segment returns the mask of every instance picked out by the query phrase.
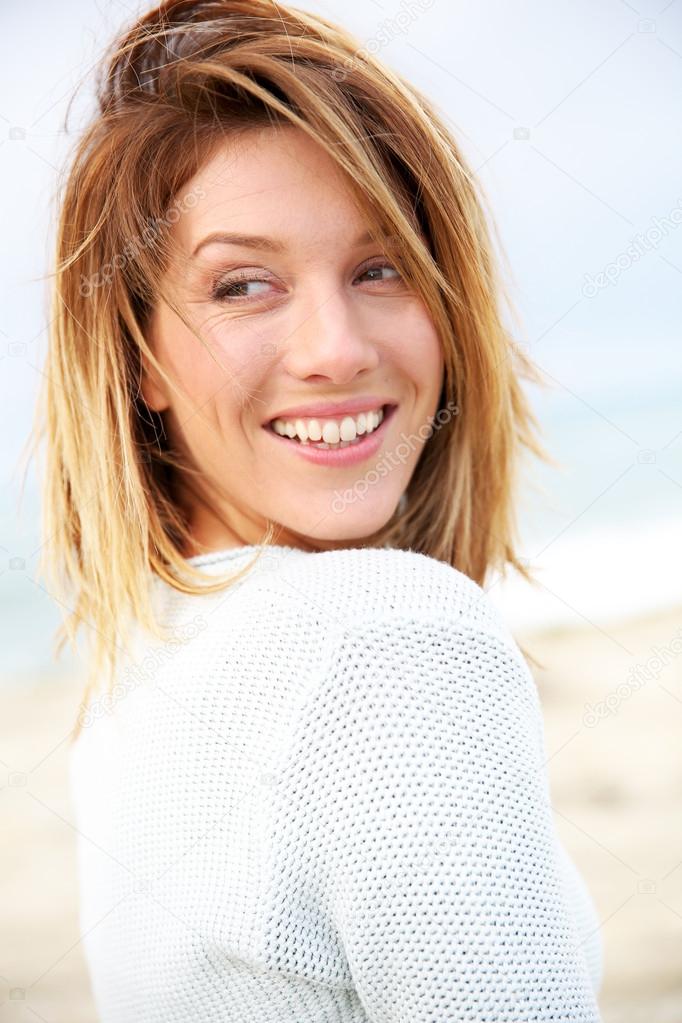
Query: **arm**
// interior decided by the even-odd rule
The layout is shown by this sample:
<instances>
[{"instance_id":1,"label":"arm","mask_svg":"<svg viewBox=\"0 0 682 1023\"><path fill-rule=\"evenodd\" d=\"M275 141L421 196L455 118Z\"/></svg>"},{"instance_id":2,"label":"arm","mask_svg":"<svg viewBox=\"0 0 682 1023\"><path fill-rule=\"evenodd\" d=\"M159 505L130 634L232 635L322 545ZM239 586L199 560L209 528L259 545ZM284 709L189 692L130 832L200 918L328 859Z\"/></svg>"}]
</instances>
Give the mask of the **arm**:
<instances>
[{"instance_id":1,"label":"arm","mask_svg":"<svg viewBox=\"0 0 682 1023\"><path fill-rule=\"evenodd\" d=\"M540 711L535 684L517 647L507 635L441 619L427 621L396 617L346 630L334 651L325 679L308 706L299 739L288 797L290 813L299 814L296 833L304 836L305 880L324 904L330 927L346 957L353 986L372 1023L413 1023L563 1021L594 1023L600 1019L586 963L564 891L545 771Z\"/></svg>"}]
</instances>

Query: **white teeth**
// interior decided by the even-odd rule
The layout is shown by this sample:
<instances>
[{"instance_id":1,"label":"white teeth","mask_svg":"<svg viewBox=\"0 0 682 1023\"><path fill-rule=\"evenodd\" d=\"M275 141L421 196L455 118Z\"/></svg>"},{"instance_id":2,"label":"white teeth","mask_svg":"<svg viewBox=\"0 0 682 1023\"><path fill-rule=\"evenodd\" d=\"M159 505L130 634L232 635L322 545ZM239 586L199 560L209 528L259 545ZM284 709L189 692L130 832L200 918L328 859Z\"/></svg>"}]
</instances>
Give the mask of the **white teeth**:
<instances>
[{"instance_id":1,"label":"white teeth","mask_svg":"<svg viewBox=\"0 0 682 1023\"><path fill-rule=\"evenodd\" d=\"M302 420L298 419L295 424L296 435L298 436L301 441L307 441L309 436L307 428L305 424Z\"/></svg>"},{"instance_id":2,"label":"white teeth","mask_svg":"<svg viewBox=\"0 0 682 1023\"><path fill-rule=\"evenodd\" d=\"M339 425L333 421L327 421L324 425L322 432L322 438L325 443L336 444L340 441L340 432Z\"/></svg>"},{"instance_id":3,"label":"white teeth","mask_svg":"<svg viewBox=\"0 0 682 1023\"><path fill-rule=\"evenodd\" d=\"M344 447L358 442L359 438L374 431L384 418L383 408L365 413L361 413L355 417L347 416L340 420L323 420L322 425L318 419L298 419L294 421L275 419L271 425L274 431L281 436L285 436L291 439L297 438L303 445L312 442L320 448L335 447Z\"/></svg>"},{"instance_id":4,"label":"white teeth","mask_svg":"<svg viewBox=\"0 0 682 1023\"><path fill-rule=\"evenodd\" d=\"M352 418L348 416L343 419L340 426L340 440L345 441L350 441L356 438L357 432L355 422Z\"/></svg>"},{"instance_id":5,"label":"white teeth","mask_svg":"<svg viewBox=\"0 0 682 1023\"><path fill-rule=\"evenodd\" d=\"M322 430L319 423L316 419L312 419L307 424L309 439L313 441L320 441L322 438Z\"/></svg>"}]
</instances>

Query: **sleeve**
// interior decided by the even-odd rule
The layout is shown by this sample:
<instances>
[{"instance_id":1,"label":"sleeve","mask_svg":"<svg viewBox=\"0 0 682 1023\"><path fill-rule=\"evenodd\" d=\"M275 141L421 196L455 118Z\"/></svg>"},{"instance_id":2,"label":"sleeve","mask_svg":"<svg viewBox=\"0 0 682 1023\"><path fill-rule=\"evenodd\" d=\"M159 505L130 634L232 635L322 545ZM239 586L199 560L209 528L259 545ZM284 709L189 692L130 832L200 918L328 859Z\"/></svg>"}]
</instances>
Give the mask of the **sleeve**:
<instances>
[{"instance_id":1,"label":"sleeve","mask_svg":"<svg viewBox=\"0 0 682 1023\"><path fill-rule=\"evenodd\" d=\"M600 1019L590 972L563 877L545 770L540 707L534 680L511 636L446 620L425 621L393 618L346 630L336 643L324 680L307 707L290 776L298 781L287 793L289 821L293 821L307 868L299 875L323 906L366 1018L373 1023L519 1023L539 1021L594 1023Z\"/></svg>"}]
</instances>

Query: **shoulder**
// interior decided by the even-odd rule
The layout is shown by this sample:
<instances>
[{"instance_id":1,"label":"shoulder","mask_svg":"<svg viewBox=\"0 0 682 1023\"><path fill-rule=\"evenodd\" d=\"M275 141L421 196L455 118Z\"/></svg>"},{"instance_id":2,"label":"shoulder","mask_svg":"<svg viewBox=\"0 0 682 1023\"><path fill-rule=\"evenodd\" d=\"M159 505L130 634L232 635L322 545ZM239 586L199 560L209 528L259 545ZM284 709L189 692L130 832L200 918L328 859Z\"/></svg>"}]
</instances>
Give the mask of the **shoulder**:
<instances>
[{"instance_id":1,"label":"shoulder","mask_svg":"<svg viewBox=\"0 0 682 1023\"><path fill-rule=\"evenodd\" d=\"M392 717L408 721L424 742L432 728L448 730L451 737L465 724L470 734L499 732L500 748L525 743L525 753L539 769L543 742L539 696L533 675L500 611L483 588L465 574L444 562L410 550L361 548L330 552L313 556L315 583L333 600L337 615L320 650L320 679L311 712L325 719L325 707L332 732L340 714L345 722L357 715L379 733Z\"/></svg>"},{"instance_id":2,"label":"shoulder","mask_svg":"<svg viewBox=\"0 0 682 1023\"><path fill-rule=\"evenodd\" d=\"M307 607L327 612L312 623L318 649L318 678L313 699L314 715L322 715L326 703L333 724L343 707L351 717L360 709L367 720L390 717L389 706L397 713L423 717L428 707L436 719L471 719L471 724L496 716L506 726L524 720L536 739L539 726L539 700L533 676L501 613L482 587L453 566L416 552L394 549L353 548L304 556L281 566L282 576L279 604L288 585L304 596ZM302 628L305 612L291 629ZM311 620L308 616L305 631L310 631Z\"/></svg>"},{"instance_id":3,"label":"shoulder","mask_svg":"<svg viewBox=\"0 0 682 1023\"><path fill-rule=\"evenodd\" d=\"M164 614L176 618L202 608L211 615L220 608L233 622L241 613L250 620L266 617L274 630L280 623L290 635L297 625L307 630L322 626L324 634L389 621L443 622L449 625L500 634L507 633L501 612L482 587L458 569L433 557L415 551L395 548L345 548L336 550L309 552L283 547L265 547L251 563L225 564L218 561L201 569L211 575L221 575L224 571L233 578L228 587L231 597L239 592L239 600L226 600L224 590L192 598L159 582L154 595Z\"/></svg>"},{"instance_id":4,"label":"shoulder","mask_svg":"<svg viewBox=\"0 0 682 1023\"><path fill-rule=\"evenodd\" d=\"M480 585L451 565L415 551L392 548L348 548L305 555L287 562L286 556L279 563L284 584L298 580L311 600L322 606L333 602L336 624L353 629L386 620L410 619L431 622L444 621L451 625L504 633L505 627L499 610Z\"/></svg>"},{"instance_id":5,"label":"shoulder","mask_svg":"<svg viewBox=\"0 0 682 1023\"><path fill-rule=\"evenodd\" d=\"M328 687L337 692L342 677L354 676L354 687L359 686L358 672L381 676L376 685L392 685L398 675L421 675L450 700L458 690L481 702L486 678L492 680L507 672L511 661L521 670L517 684L527 684L522 657L503 620L501 612L481 586L451 565L415 551L392 548L349 548L316 553L275 547L262 550L244 577L209 595L187 597L181 593L164 610L164 620L177 628L193 620L191 612L200 611L205 623L200 636L191 643L188 658L203 670L215 661L252 674L275 663L280 684L300 691L303 699ZM180 652L173 662L188 670ZM475 675L470 684L464 684L468 672Z\"/></svg>"}]
</instances>

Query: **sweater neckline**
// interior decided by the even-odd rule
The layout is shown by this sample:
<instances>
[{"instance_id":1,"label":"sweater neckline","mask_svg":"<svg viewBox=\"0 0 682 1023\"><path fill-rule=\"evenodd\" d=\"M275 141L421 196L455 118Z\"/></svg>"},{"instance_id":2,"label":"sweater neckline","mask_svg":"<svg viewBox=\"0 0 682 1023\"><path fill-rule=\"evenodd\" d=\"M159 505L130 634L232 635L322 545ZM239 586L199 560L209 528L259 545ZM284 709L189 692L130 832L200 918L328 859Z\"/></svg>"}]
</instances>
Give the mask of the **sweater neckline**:
<instances>
[{"instance_id":1,"label":"sweater neckline","mask_svg":"<svg viewBox=\"0 0 682 1023\"><path fill-rule=\"evenodd\" d=\"M240 547L221 549L194 556L184 559L188 564L199 566L206 565L225 560L230 560L261 549L265 551L269 550L308 553L299 549L284 545L245 545Z\"/></svg>"}]
</instances>

